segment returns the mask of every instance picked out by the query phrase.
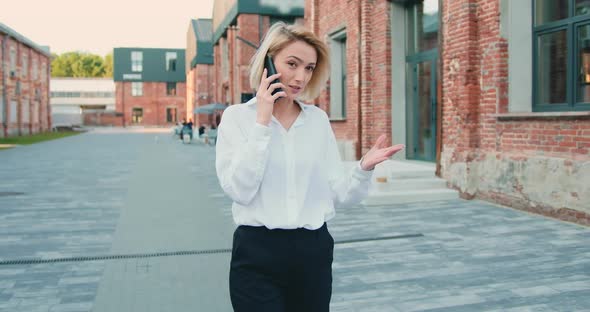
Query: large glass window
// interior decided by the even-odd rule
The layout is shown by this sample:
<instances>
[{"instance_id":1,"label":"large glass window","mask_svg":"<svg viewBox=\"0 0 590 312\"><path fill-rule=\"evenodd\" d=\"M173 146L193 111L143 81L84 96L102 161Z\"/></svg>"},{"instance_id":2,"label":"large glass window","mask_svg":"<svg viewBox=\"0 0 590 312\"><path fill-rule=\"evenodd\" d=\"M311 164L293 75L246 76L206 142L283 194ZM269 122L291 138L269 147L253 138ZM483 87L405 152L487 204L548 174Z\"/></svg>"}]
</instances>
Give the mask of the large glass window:
<instances>
[{"instance_id":1,"label":"large glass window","mask_svg":"<svg viewBox=\"0 0 590 312\"><path fill-rule=\"evenodd\" d=\"M132 71L135 72L142 72L143 66L143 53L140 51L132 51L131 54Z\"/></svg>"},{"instance_id":2,"label":"large glass window","mask_svg":"<svg viewBox=\"0 0 590 312\"><path fill-rule=\"evenodd\" d=\"M347 94L346 90L347 78L346 35L345 29L334 34L330 38L331 69L330 76L330 102L329 115L331 120L341 120L346 118L346 100Z\"/></svg>"},{"instance_id":3,"label":"large glass window","mask_svg":"<svg viewBox=\"0 0 590 312\"><path fill-rule=\"evenodd\" d=\"M534 13L534 42L533 46L534 86L534 98L533 111L561 111L590 110L590 1L584 0L532 0Z\"/></svg>"}]
</instances>

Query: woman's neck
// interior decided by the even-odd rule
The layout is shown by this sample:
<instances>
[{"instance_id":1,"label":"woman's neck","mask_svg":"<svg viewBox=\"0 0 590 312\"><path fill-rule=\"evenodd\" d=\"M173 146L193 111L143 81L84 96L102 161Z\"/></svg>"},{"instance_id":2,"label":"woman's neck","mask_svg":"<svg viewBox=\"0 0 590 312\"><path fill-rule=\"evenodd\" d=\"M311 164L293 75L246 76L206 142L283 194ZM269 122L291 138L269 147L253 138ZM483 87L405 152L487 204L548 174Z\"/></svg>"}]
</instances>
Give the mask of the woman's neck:
<instances>
[{"instance_id":1,"label":"woman's neck","mask_svg":"<svg viewBox=\"0 0 590 312\"><path fill-rule=\"evenodd\" d=\"M280 98L275 102L274 106L275 105L273 109L273 115L277 118L279 118L293 114L298 114L300 110L300 108L293 98Z\"/></svg>"}]
</instances>

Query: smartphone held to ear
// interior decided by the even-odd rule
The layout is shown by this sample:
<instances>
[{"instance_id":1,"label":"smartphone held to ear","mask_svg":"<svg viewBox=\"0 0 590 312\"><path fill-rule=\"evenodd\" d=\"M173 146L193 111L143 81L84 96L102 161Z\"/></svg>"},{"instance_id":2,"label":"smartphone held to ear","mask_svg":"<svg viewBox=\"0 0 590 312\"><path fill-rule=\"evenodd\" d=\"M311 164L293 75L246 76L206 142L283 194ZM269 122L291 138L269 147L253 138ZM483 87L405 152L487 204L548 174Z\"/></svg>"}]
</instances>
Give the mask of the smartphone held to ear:
<instances>
[{"instance_id":1,"label":"smartphone held to ear","mask_svg":"<svg viewBox=\"0 0 590 312\"><path fill-rule=\"evenodd\" d=\"M277 73L276 69L273 62L272 57L268 55L266 55L265 62L265 67L267 70L267 77L268 77ZM280 88L276 88L272 93L272 95L277 94L275 93L280 92L283 90ZM276 79L272 81L271 84L275 83L279 83L281 81L278 79Z\"/></svg>"}]
</instances>

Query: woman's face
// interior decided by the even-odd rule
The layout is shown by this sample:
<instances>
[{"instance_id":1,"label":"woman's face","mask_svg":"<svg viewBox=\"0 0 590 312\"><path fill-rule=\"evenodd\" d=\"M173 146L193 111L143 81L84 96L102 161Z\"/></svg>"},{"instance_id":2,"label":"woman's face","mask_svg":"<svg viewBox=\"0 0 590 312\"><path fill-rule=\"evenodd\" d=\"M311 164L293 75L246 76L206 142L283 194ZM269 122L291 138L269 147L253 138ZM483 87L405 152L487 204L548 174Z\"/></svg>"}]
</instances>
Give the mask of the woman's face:
<instances>
[{"instance_id":1,"label":"woman's face","mask_svg":"<svg viewBox=\"0 0 590 312\"><path fill-rule=\"evenodd\" d=\"M301 94L311 78L317 62L317 54L315 49L310 45L302 41L294 41L286 46L275 55L273 59L277 72L281 73L280 81L286 88L285 92L287 93L288 98L294 99Z\"/></svg>"}]
</instances>

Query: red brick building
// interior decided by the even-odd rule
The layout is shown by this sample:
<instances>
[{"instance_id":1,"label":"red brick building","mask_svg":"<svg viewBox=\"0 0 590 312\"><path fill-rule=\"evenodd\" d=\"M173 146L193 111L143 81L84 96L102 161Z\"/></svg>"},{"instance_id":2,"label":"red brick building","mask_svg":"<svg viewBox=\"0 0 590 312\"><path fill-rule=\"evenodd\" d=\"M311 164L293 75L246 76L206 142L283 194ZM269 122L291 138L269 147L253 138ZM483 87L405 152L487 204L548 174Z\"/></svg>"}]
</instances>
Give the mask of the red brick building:
<instances>
[{"instance_id":1,"label":"red brick building","mask_svg":"<svg viewBox=\"0 0 590 312\"><path fill-rule=\"evenodd\" d=\"M586 1L414 0L377 0L371 1L305 0L305 24L329 43L332 56L332 74L329 86L317 101L328 112L345 158L357 158L369 149L379 134L388 133L395 143L406 143L406 153L398 156L407 159L437 162L438 173L467 198L476 197L564 219L590 224L590 83L590 27L584 24L590 20L590 4Z\"/></svg>"},{"instance_id":2,"label":"red brick building","mask_svg":"<svg viewBox=\"0 0 590 312\"><path fill-rule=\"evenodd\" d=\"M291 23L298 21L302 22L304 0L293 1L275 0L268 0L261 4L257 1L243 0L216 0L214 4L213 21L214 73L213 77L216 103L230 104L244 103L253 96L253 91L249 86L248 71L249 63L266 31L273 22L280 21Z\"/></svg>"},{"instance_id":3,"label":"red brick building","mask_svg":"<svg viewBox=\"0 0 590 312\"><path fill-rule=\"evenodd\" d=\"M49 104L50 54L48 48L41 47L2 23L0 23L0 75L1 79L0 88L0 137L25 135L51 130L51 116Z\"/></svg>"},{"instance_id":4,"label":"red brick building","mask_svg":"<svg viewBox=\"0 0 590 312\"><path fill-rule=\"evenodd\" d=\"M215 94L214 83L212 79L214 70L213 61L212 30L212 19L197 19L191 21L187 33L186 68L186 84L187 106L186 104L187 119L192 118L197 126L211 123L210 115L198 115L194 113L194 109L201 106L213 103Z\"/></svg>"},{"instance_id":5,"label":"red brick building","mask_svg":"<svg viewBox=\"0 0 590 312\"><path fill-rule=\"evenodd\" d=\"M187 115L186 110L186 94L185 49L126 48L115 48L113 60L114 79L115 83L116 110L120 116L124 126L134 125L155 126L172 126Z\"/></svg>"}]
</instances>

